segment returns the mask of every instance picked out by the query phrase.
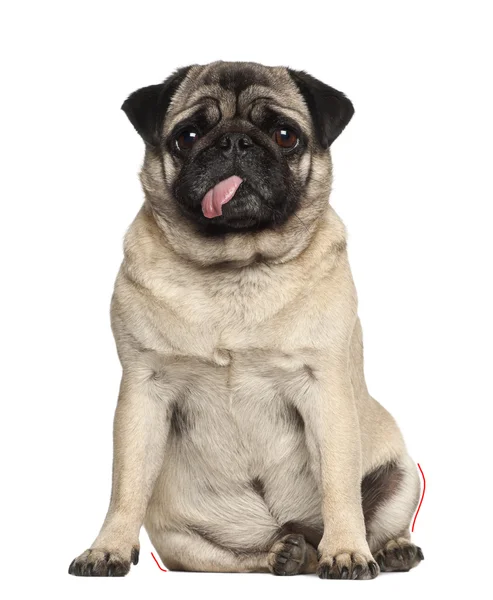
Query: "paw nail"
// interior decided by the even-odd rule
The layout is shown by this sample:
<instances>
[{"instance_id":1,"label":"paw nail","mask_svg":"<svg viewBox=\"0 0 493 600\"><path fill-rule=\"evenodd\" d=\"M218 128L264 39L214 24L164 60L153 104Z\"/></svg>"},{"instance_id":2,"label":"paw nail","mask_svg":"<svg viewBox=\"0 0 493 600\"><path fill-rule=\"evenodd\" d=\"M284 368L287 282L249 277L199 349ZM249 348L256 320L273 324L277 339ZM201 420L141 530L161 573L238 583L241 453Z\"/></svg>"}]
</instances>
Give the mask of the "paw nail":
<instances>
[{"instance_id":1,"label":"paw nail","mask_svg":"<svg viewBox=\"0 0 493 600\"><path fill-rule=\"evenodd\" d=\"M317 571L317 575L322 579L328 579L328 569L325 565L320 567L319 567Z\"/></svg>"},{"instance_id":2,"label":"paw nail","mask_svg":"<svg viewBox=\"0 0 493 600\"><path fill-rule=\"evenodd\" d=\"M352 573L351 579L356 580L361 573L362 573L363 569L361 565L358 564L354 566Z\"/></svg>"}]
</instances>

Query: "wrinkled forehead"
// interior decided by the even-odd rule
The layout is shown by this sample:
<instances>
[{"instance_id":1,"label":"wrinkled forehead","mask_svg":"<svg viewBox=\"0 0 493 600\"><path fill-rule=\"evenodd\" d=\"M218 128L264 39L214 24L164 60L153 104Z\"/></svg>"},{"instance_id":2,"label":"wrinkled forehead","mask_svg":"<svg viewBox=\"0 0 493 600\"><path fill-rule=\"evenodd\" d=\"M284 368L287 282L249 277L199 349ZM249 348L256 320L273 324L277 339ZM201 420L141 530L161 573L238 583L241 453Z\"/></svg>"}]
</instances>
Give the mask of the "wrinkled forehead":
<instances>
[{"instance_id":1,"label":"wrinkled forehead","mask_svg":"<svg viewBox=\"0 0 493 600\"><path fill-rule=\"evenodd\" d=\"M310 130L310 117L305 103L297 87L284 67L267 67L253 63L213 63L209 65L192 67L173 99L166 115L165 132L172 130L175 125L191 116L198 110L204 110L211 119L226 119L239 118L249 120L258 112L268 108L295 121L306 131Z\"/></svg>"}]
</instances>

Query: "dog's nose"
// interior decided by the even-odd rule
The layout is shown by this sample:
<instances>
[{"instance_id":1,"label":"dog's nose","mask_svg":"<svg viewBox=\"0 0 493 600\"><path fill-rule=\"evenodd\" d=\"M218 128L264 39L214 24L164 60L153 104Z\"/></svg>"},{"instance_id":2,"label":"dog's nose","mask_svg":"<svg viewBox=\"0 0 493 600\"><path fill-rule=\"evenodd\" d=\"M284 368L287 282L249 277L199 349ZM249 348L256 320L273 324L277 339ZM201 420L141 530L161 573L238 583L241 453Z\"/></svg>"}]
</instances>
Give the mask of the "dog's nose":
<instances>
[{"instance_id":1,"label":"dog's nose","mask_svg":"<svg viewBox=\"0 0 493 600\"><path fill-rule=\"evenodd\" d=\"M217 144L224 154L228 156L236 152L239 154L243 153L254 146L252 139L247 135L243 133L226 133L219 139Z\"/></svg>"}]
</instances>

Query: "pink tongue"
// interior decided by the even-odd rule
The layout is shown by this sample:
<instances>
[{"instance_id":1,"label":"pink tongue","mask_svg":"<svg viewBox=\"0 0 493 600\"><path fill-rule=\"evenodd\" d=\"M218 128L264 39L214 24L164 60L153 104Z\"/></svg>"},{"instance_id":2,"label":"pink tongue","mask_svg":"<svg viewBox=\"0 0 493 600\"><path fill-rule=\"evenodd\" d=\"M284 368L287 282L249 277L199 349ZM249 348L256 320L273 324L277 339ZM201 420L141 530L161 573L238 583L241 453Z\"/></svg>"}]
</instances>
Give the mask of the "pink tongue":
<instances>
[{"instance_id":1,"label":"pink tongue","mask_svg":"<svg viewBox=\"0 0 493 600\"><path fill-rule=\"evenodd\" d=\"M217 184L205 194L201 204L203 213L205 217L210 218L216 217L222 215L222 205L228 202L232 199L243 180L239 176L234 175L222 181Z\"/></svg>"}]
</instances>

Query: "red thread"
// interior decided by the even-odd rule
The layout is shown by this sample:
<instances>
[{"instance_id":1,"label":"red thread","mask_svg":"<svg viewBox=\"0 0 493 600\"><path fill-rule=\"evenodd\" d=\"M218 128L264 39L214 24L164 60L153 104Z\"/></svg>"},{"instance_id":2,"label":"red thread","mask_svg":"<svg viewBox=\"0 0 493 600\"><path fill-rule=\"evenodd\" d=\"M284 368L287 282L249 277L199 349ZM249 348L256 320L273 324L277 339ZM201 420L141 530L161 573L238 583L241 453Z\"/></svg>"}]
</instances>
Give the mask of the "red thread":
<instances>
[{"instance_id":1,"label":"red thread","mask_svg":"<svg viewBox=\"0 0 493 600\"><path fill-rule=\"evenodd\" d=\"M166 569L161 567L158 561L154 555L152 551L151 554L154 560L161 571L166 572L168 571Z\"/></svg>"},{"instance_id":2,"label":"red thread","mask_svg":"<svg viewBox=\"0 0 493 600\"><path fill-rule=\"evenodd\" d=\"M412 532L414 532L414 528L416 520L422 504L426 488L426 480L423 472L419 463L417 463L417 465L421 473L421 474L423 481L423 488L420 502L417 509L416 514L415 514L412 526Z\"/></svg>"}]
</instances>

